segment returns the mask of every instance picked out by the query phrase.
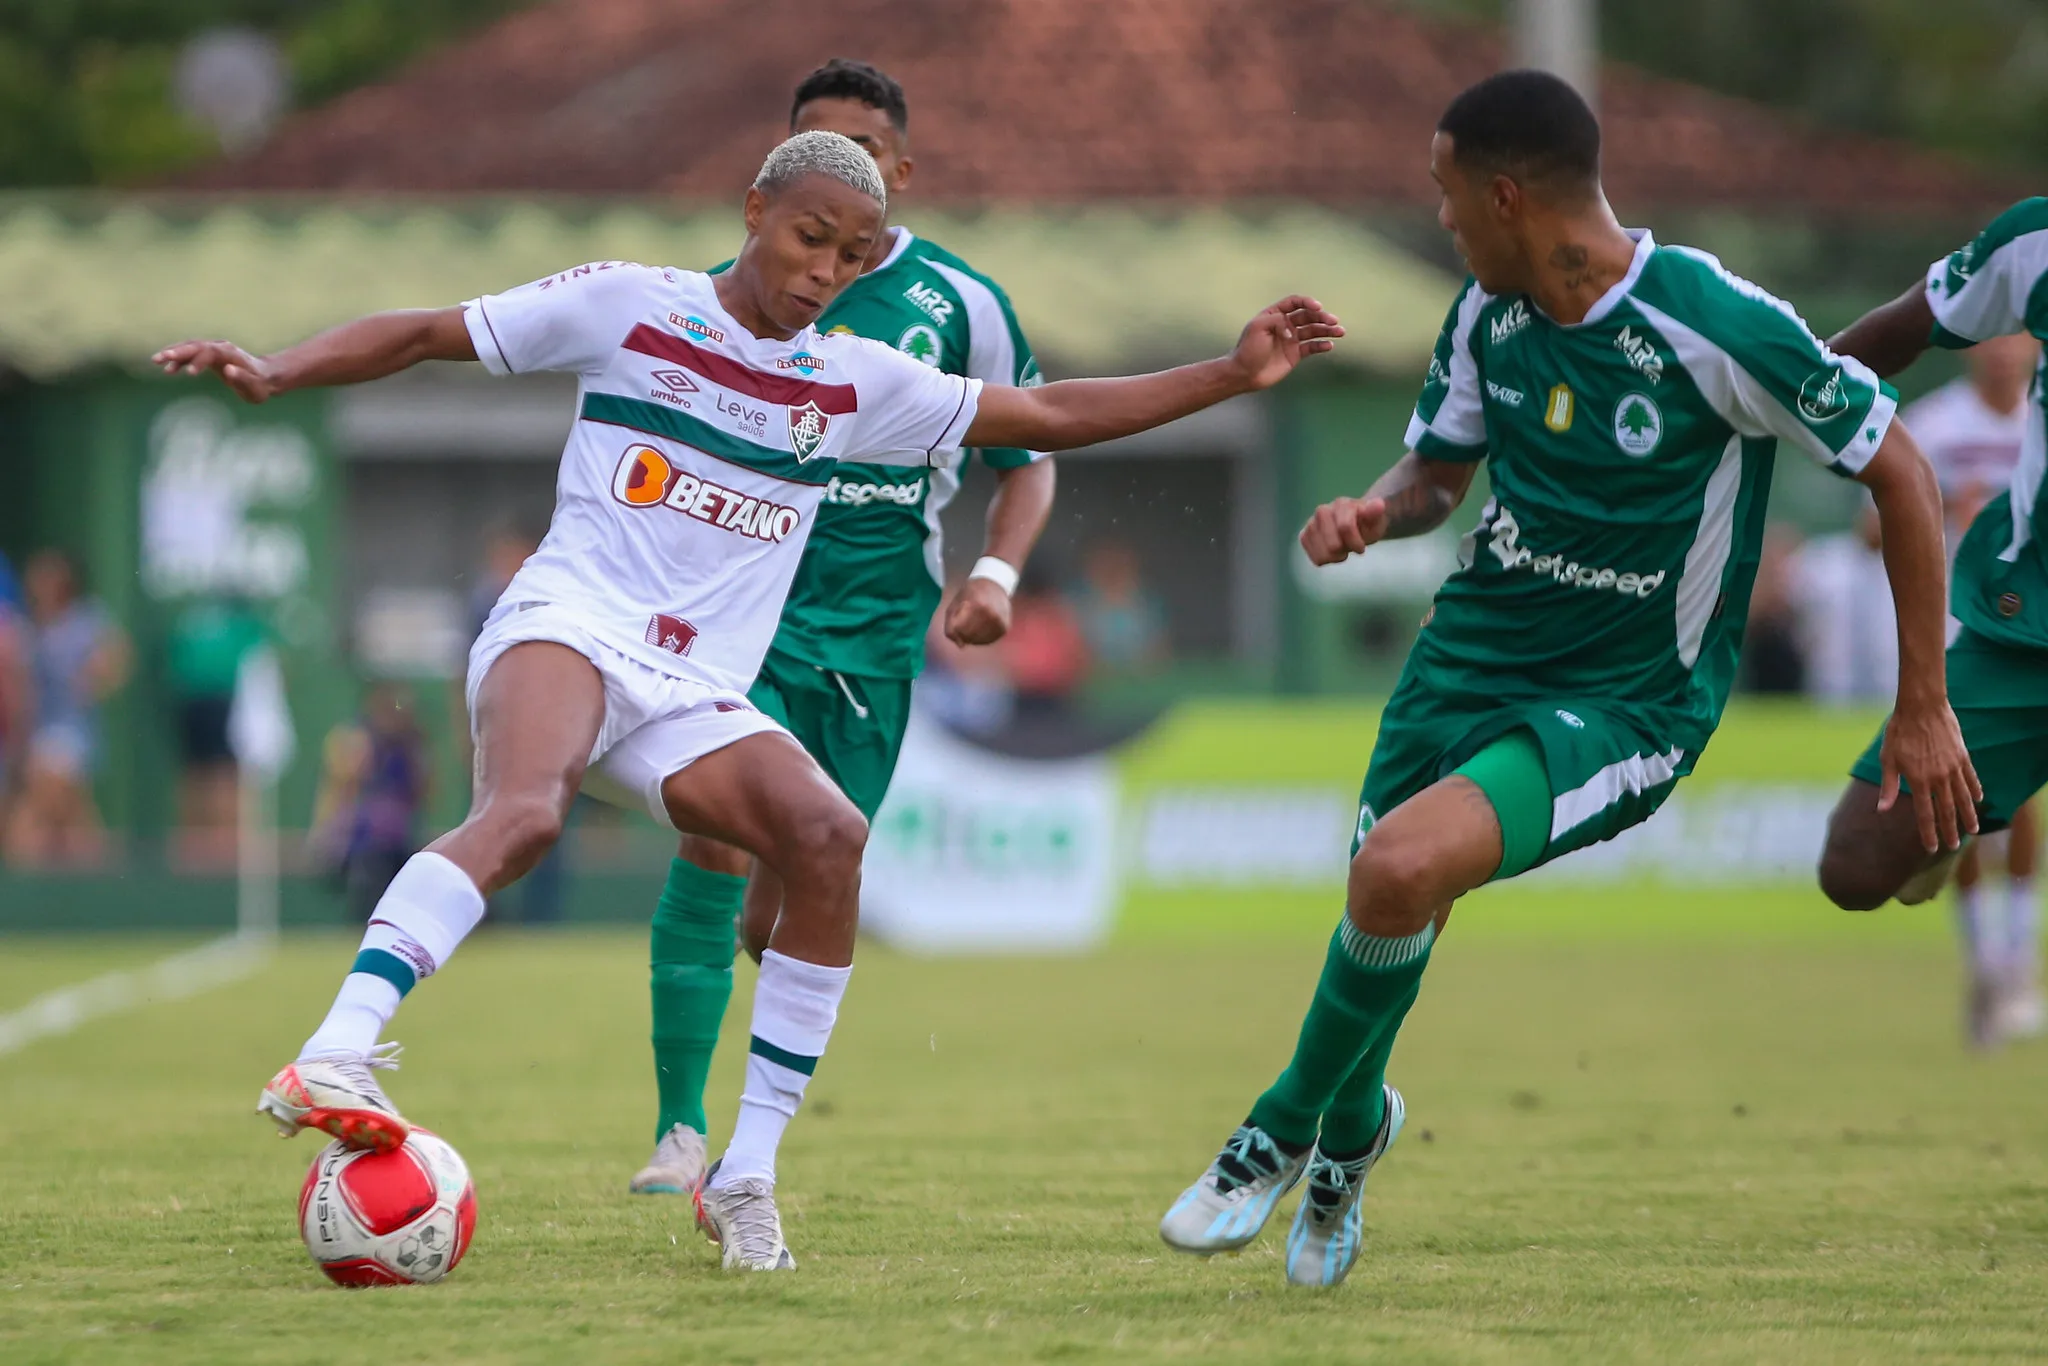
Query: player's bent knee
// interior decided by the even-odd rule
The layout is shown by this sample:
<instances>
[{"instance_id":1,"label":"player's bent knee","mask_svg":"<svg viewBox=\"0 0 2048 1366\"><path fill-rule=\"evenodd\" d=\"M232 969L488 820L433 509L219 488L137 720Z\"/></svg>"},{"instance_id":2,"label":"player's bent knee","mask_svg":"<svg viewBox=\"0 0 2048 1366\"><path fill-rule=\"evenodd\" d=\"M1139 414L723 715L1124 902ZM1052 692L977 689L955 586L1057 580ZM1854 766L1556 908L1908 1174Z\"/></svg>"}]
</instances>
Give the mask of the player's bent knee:
<instances>
[{"instance_id":1,"label":"player's bent knee","mask_svg":"<svg viewBox=\"0 0 2048 1366\"><path fill-rule=\"evenodd\" d=\"M1890 900L1897 890L1898 881L1885 875L1883 861L1858 848L1850 841L1831 838L1823 852L1818 868L1819 885L1825 896L1840 909L1858 912L1876 910Z\"/></svg>"},{"instance_id":2,"label":"player's bent knee","mask_svg":"<svg viewBox=\"0 0 2048 1366\"><path fill-rule=\"evenodd\" d=\"M1370 833L1351 862L1347 915L1363 933L1382 936L1399 936L1414 933L1431 919L1440 901L1426 849L1412 841L1382 836L1378 829Z\"/></svg>"},{"instance_id":3,"label":"player's bent knee","mask_svg":"<svg viewBox=\"0 0 2048 1366\"><path fill-rule=\"evenodd\" d=\"M487 832L505 865L518 867L545 854L560 838L563 827L562 814L554 803L543 797L498 798L483 809L474 821Z\"/></svg>"},{"instance_id":4,"label":"player's bent knee","mask_svg":"<svg viewBox=\"0 0 2048 1366\"><path fill-rule=\"evenodd\" d=\"M811 809L793 818L785 837L782 874L786 878L807 876L816 879L840 881L858 876L868 834L868 825L857 809L843 799Z\"/></svg>"}]
</instances>

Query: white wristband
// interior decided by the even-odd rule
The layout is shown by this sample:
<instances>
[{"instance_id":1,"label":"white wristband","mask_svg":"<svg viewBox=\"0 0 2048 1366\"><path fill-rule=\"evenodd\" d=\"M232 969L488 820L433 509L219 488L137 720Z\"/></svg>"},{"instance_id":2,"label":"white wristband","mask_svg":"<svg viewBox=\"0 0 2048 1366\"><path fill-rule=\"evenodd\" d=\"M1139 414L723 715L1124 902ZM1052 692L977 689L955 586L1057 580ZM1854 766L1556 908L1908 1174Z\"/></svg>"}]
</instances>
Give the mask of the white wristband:
<instances>
[{"instance_id":1,"label":"white wristband","mask_svg":"<svg viewBox=\"0 0 2048 1366\"><path fill-rule=\"evenodd\" d=\"M1006 596L1013 596L1019 583L1020 574L1018 569L1002 559L992 556L981 556L974 565L968 575L969 579L985 579L994 583L1003 590Z\"/></svg>"}]
</instances>

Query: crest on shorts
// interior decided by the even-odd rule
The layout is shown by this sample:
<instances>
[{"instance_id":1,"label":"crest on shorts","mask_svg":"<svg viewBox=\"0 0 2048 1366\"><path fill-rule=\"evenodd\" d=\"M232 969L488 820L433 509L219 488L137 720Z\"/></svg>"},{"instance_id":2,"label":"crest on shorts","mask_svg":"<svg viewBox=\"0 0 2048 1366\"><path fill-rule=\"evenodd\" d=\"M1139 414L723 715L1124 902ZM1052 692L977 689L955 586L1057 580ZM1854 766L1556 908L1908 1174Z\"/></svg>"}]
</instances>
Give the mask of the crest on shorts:
<instances>
[{"instance_id":1,"label":"crest on shorts","mask_svg":"<svg viewBox=\"0 0 2048 1366\"><path fill-rule=\"evenodd\" d=\"M646 643L679 656L687 654L698 633L696 628L680 617L670 614L656 614L650 618L644 637Z\"/></svg>"},{"instance_id":2,"label":"crest on shorts","mask_svg":"<svg viewBox=\"0 0 2048 1366\"><path fill-rule=\"evenodd\" d=\"M788 408L788 421L791 444L800 462L812 458L822 444L829 428L830 418L815 401Z\"/></svg>"}]
</instances>

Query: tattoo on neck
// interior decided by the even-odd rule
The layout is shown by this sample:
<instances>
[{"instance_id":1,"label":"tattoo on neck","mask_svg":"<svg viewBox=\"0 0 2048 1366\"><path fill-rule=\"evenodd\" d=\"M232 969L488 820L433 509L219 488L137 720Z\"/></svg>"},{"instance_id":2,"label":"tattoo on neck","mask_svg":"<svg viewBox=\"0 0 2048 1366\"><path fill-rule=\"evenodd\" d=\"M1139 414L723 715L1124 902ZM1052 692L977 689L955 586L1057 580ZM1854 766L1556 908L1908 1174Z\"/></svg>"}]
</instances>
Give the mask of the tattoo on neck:
<instances>
[{"instance_id":1,"label":"tattoo on neck","mask_svg":"<svg viewBox=\"0 0 2048 1366\"><path fill-rule=\"evenodd\" d=\"M1548 259L1551 266L1565 273L1564 285L1568 288L1576 288L1588 278L1589 249L1583 245L1564 243L1554 248Z\"/></svg>"}]
</instances>

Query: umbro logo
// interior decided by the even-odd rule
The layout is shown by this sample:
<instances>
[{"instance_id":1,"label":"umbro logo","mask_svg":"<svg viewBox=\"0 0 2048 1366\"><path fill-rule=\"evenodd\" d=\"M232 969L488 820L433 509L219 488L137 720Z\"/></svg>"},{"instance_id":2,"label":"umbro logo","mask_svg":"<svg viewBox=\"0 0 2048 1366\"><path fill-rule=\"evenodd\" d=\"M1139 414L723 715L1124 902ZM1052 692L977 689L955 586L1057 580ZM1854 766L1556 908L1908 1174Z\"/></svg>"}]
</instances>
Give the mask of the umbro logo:
<instances>
[{"instance_id":1,"label":"umbro logo","mask_svg":"<svg viewBox=\"0 0 2048 1366\"><path fill-rule=\"evenodd\" d=\"M698 386L687 372L677 369L653 371L651 378L673 393L698 392Z\"/></svg>"}]
</instances>

